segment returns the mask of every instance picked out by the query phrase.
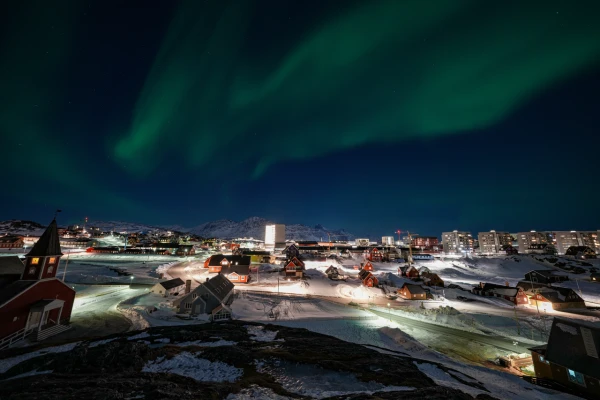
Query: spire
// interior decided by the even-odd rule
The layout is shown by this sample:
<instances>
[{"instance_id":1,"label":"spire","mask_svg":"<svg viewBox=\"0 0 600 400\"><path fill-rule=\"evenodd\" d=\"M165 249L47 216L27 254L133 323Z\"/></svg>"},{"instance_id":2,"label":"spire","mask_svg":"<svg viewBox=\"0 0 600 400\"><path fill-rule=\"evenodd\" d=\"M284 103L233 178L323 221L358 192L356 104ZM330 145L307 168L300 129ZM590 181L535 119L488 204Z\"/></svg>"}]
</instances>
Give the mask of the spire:
<instances>
[{"instance_id":1,"label":"spire","mask_svg":"<svg viewBox=\"0 0 600 400\"><path fill-rule=\"evenodd\" d=\"M35 257L58 256L62 256L56 220L54 218L40 238L34 245L30 252L27 255L27 257Z\"/></svg>"}]
</instances>

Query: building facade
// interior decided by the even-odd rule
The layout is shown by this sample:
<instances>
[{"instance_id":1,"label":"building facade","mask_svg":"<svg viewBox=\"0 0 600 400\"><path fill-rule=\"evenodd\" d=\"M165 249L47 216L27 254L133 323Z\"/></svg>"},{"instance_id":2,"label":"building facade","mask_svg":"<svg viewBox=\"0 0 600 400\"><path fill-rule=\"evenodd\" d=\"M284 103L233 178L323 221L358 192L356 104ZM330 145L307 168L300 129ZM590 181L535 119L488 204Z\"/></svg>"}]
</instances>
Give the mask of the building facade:
<instances>
[{"instance_id":1,"label":"building facade","mask_svg":"<svg viewBox=\"0 0 600 400\"><path fill-rule=\"evenodd\" d=\"M479 232L478 237L480 253L485 254L499 254L505 247L512 245L513 239L511 234L507 232L496 232L494 229L489 232Z\"/></svg>"},{"instance_id":2,"label":"building facade","mask_svg":"<svg viewBox=\"0 0 600 400\"><path fill-rule=\"evenodd\" d=\"M458 231L457 230L450 232L442 232L442 242L444 253L449 254L454 254L473 253L474 240L470 232Z\"/></svg>"},{"instance_id":3,"label":"building facade","mask_svg":"<svg viewBox=\"0 0 600 400\"><path fill-rule=\"evenodd\" d=\"M272 249L278 247L285 247L285 225L281 224L274 224L272 225L266 225L265 230L265 247Z\"/></svg>"},{"instance_id":4,"label":"building facade","mask_svg":"<svg viewBox=\"0 0 600 400\"><path fill-rule=\"evenodd\" d=\"M521 232L517 233L517 237L518 249L519 253L523 253L526 254L531 253L535 253L531 249L538 247L543 244L552 244L551 234L544 232L531 231L529 232Z\"/></svg>"},{"instance_id":5,"label":"building facade","mask_svg":"<svg viewBox=\"0 0 600 400\"><path fill-rule=\"evenodd\" d=\"M382 245L387 246L394 246L395 244L395 240L393 236L383 236L382 239Z\"/></svg>"},{"instance_id":6,"label":"building facade","mask_svg":"<svg viewBox=\"0 0 600 400\"><path fill-rule=\"evenodd\" d=\"M569 247L576 246L586 246L598 253L600 252L600 243L598 231L557 231L553 233L554 242L559 255L565 255Z\"/></svg>"}]
</instances>

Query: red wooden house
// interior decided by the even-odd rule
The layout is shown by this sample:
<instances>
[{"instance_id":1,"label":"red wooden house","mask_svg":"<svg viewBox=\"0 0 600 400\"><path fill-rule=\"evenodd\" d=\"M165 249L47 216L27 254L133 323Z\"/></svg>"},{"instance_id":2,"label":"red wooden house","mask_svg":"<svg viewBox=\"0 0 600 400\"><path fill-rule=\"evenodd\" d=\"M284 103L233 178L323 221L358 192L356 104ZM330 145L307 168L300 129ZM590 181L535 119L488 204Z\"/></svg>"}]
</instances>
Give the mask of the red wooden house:
<instances>
[{"instance_id":1,"label":"red wooden house","mask_svg":"<svg viewBox=\"0 0 600 400\"><path fill-rule=\"evenodd\" d=\"M401 276L407 277L411 279L414 279L419 277L419 272L415 267L411 265L412 266L407 266L399 267L398 271Z\"/></svg>"},{"instance_id":2,"label":"red wooden house","mask_svg":"<svg viewBox=\"0 0 600 400\"><path fill-rule=\"evenodd\" d=\"M399 294L401 298L411 300L426 300L427 296L425 290L419 285L404 283L402 287L398 290L398 294Z\"/></svg>"},{"instance_id":3,"label":"red wooden house","mask_svg":"<svg viewBox=\"0 0 600 400\"><path fill-rule=\"evenodd\" d=\"M372 247L374 248L369 249L366 257L368 261L377 262L381 262L383 259L383 252L376 247Z\"/></svg>"},{"instance_id":4,"label":"red wooden house","mask_svg":"<svg viewBox=\"0 0 600 400\"><path fill-rule=\"evenodd\" d=\"M367 271L374 271L373 265L370 260L369 262L368 260L363 264L361 269Z\"/></svg>"},{"instance_id":5,"label":"red wooden house","mask_svg":"<svg viewBox=\"0 0 600 400\"><path fill-rule=\"evenodd\" d=\"M305 270L305 263L296 257L293 257L292 259L286 262L284 269L286 277L302 278Z\"/></svg>"},{"instance_id":6,"label":"red wooden house","mask_svg":"<svg viewBox=\"0 0 600 400\"><path fill-rule=\"evenodd\" d=\"M0 281L0 348L7 347L12 343L30 335L36 340L41 340L66 330L69 322L75 296L75 291L56 277L59 261L62 256L56 222L54 219L27 255L20 275L10 278L5 274Z\"/></svg>"},{"instance_id":7,"label":"red wooden house","mask_svg":"<svg viewBox=\"0 0 600 400\"><path fill-rule=\"evenodd\" d=\"M480 282L479 286L473 288L472 293L482 296L499 297L511 302L516 305L529 304L529 299L521 287L512 287L508 286L508 282L505 286L491 283L486 283Z\"/></svg>"},{"instance_id":8,"label":"red wooden house","mask_svg":"<svg viewBox=\"0 0 600 400\"><path fill-rule=\"evenodd\" d=\"M227 267L222 269L221 274L225 276L230 281L234 283L248 283L250 280L250 265L233 265L231 264Z\"/></svg>"},{"instance_id":9,"label":"red wooden house","mask_svg":"<svg viewBox=\"0 0 600 400\"><path fill-rule=\"evenodd\" d=\"M362 282L364 286L371 287L377 287L378 285L378 279L370 272L365 270L361 270L359 273L359 278Z\"/></svg>"}]
</instances>

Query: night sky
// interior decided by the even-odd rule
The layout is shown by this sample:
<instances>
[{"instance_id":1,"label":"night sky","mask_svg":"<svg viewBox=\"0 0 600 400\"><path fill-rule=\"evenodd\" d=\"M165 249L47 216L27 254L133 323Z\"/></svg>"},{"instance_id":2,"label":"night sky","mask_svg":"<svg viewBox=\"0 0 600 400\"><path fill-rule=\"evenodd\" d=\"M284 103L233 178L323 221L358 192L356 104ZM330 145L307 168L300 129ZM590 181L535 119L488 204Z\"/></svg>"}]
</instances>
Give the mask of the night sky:
<instances>
[{"instance_id":1,"label":"night sky","mask_svg":"<svg viewBox=\"0 0 600 400\"><path fill-rule=\"evenodd\" d=\"M64 224L83 218L191 226L221 218L238 220L257 215L283 223L321 224L363 235L392 235L396 228L434 235L453 230L599 229L600 137L600 1L584 1L334 0L52 1L4 1L0 7L0 126L3 181L1 219L31 219L46 223L60 207Z\"/></svg>"}]
</instances>

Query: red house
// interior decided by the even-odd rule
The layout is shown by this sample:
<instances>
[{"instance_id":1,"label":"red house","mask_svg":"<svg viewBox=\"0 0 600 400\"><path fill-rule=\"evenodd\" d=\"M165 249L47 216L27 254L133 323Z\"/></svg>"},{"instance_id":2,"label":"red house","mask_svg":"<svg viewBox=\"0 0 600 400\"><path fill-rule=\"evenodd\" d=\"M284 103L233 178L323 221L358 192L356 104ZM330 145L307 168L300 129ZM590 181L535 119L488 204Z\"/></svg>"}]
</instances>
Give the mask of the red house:
<instances>
[{"instance_id":1,"label":"red house","mask_svg":"<svg viewBox=\"0 0 600 400\"><path fill-rule=\"evenodd\" d=\"M404 267L399 267L398 271L401 276L407 277L411 279L414 279L419 277L419 273L417 269L413 266L402 266Z\"/></svg>"},{"instance_id":2,"label":"red house","mask_svg":"<svg viewBox=\"0 0 600 400\"><path fill-rule=\"evenodd\" d=\"M284 268L286 277L293 277L302 278L304 274L305 266L304 262L297 258L298 257L294 257L286 263Z\"/></svg>"},{"instance_id":3,"label":"red house","mask_svg":"<svg viewBox=\"0 0 600 400\"><path fill-rule=\"evenodd\" d=\"M374 262L381 262L383 259L383 253L376 247L372 247L368 252L367 257L366 255L367 260Z\"/></svg>"},{"instance_id":4,"label":"red house","mask_svg":"<svg viewBox=\"0 0 600 400\"><path fill-rule=\"evenodd\" d=\"M54 219L27 255L21 274L14 279L0 279L0 349L5 347L30 335L36 340L41 340L66 330L69 322L75 296L75 291L56 277L59 261L62 256L56 222Z\"/></svg>"},{"instance_id":5,"label":"red house","mask_svg":"<svg viewBox=\"0 0 600 400\"><path fill-rule=\"evenodd\" d=\"M359 278L362 282L364 286L371 287L377 287L378 285L378 279L370 272L363 269L359 273Z\"/></svg>"},{"instance_id":6,"label":"red house","mask_svg":"<svg viewBox=\"0 0 600 400\"><path fill-rule=\"evenodd\" d=\"M234 283L248 283L250 280L250 270L249 265L237 265L231 264L227 267L222 269L221 273L230 281Z\"/></svg>"},{"instance_id":7,"label":"red house","mask_svg":"<svg viewBox=\"0 0 600 400\"><path fill-rule=\"evenodd\" d=\"M369 262L368 259L365 264L362 266L362 270L369 271L374 271L373 265L370 260Z\"/></svg>"}]
</instances>

